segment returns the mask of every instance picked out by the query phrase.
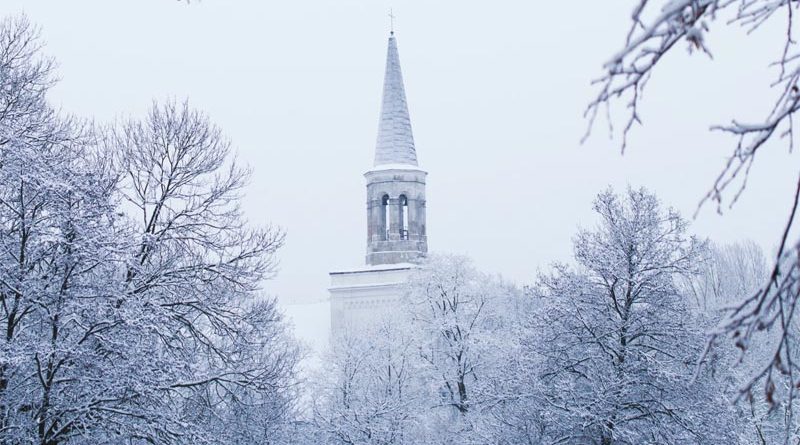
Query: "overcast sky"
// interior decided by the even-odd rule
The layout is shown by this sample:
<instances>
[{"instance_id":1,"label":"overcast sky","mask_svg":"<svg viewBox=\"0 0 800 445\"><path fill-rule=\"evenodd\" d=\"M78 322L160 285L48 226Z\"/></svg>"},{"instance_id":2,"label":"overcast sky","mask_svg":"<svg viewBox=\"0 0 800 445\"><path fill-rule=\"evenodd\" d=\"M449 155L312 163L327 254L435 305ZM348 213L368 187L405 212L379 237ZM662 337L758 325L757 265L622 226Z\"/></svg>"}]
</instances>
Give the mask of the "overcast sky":
<instances>
[{"instance_id":1,"label":"overcast sky","mask_svg":"<svg viewBox=\"0 0 800 445\"><path fill-rule=\"evenodd\" d=\"M777 25L745 37L742 30L717 26L709 42L716 59L680 50L670 56L650 82L641 114L646 126L635 129L624 157L602 122L585 145L578 144L587 124L581 115L594 90L589 82L600 74L601 64L622 46L633 1L454 1L393 0L286 1L204 0L187 4L173 0L2 0L2 15L24 12L42 28L48 54L58 59L60 81L50 98L66 111L104 122L123 116L142 115L153 99L187 98L221 126L255 174L243 205L252 223L282 225L288 232L279 275L266 289L288 301L326 298L330 270L364 263L366 231L364 172L372 166L391 7L395 11L398 44L420 165L428 171L428 235L432 251L468 253L481 268L524 284L554 260L568 260L576 227L594 224L590 201L605 186L645 185L690 218L719 171L734 142L724 135L709 133L708 125L738 118L757 121L767 112L772 74L767 64L779 54L784 30ZM747 191L734 209L720 218L712 205L704 208L692 225L693 232L725 243L750 237L771 253L787 214L797 169L784 147L777 143L758 160Z\"/></svg>"}]
</instances>

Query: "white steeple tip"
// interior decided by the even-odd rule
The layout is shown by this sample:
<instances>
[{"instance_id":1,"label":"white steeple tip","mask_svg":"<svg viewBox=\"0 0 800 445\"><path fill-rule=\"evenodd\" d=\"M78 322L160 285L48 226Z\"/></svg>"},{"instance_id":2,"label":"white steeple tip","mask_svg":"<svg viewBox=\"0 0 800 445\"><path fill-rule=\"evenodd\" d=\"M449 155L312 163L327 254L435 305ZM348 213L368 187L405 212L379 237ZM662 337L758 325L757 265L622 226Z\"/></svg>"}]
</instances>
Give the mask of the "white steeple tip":
<instances>
[{"instance_id":1,"label":"white steeple tip","mask_svg":"<svg viewBox=\"0 0 800 445\"><path fill-rule=\"evenodd\" d=\"M417 166L418 164L400 65L396 41L393 30L389 38L382 104L374 165L399 164Z\"/></svg>"}]
</instances>

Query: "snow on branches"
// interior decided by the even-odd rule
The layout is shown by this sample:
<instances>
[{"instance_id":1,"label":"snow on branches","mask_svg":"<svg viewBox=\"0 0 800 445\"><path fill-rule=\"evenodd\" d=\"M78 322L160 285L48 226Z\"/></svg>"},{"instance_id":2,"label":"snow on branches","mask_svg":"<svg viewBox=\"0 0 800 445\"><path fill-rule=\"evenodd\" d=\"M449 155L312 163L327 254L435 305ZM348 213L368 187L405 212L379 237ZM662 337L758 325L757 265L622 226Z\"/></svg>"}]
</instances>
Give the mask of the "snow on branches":
<instances>
[{"instance_id":1,"label":"snow on branches","mask_svg":"<svg viewBox=\"0 0 800 445\"><path fill-rule=\"evenodd\" d=\"M774 21L784 20L777 25L785 27L785 36L782 46L776 49L777 59L772 63L778 74L771 85L778 90L763 121L748 123L733 119L730 123L714 125L710 129L730 134L737 142L702 202L713 201L720 212L724 203L733 206L746 187L749 173L759 152L772 140L786 139L789 150L793 149L795 136L794 119L800 107L800 55L794 35L794 26L800 3L796 0L673 0L661 2L638 0L631 16L631 23L623 48L603 64L604 74L594 82L600 87L597 96L589 103L586 114L591 129L601 108L607 108L611 120L610 106L620 100L626 108L622 141L623 151L628 143L628 134L635 123L641 123L639 112L642 91L661 60L681 42L687 44L690 50L699 50L711 56L712 50L706 44L704 36L708 33L712 22L721 22L742 27L747 33ZM800 195L800 181L793 191L788 219L782 234L772 270L759 291L735 307L719 327L712 332L712 343L731 336L742 351L746 351L750 342L758 332L775 328L782 332L771 358L742 389L742 394L748 394L762 381L766 400L776 403L776 381L783 378L788 389L786 396L791 400L800 384L797 363L792 357L795 341L790 333L800 293L796 280L800 269L800 243L790 238Z\"/></svg>"},{"instance_id":2,"label":"snow on branches","mask_svg":"<svg viewBox=\"0 0 800 445\"><path fill-rule=\"evenodd\" d=\"M732 419L719 387L709 379L691 383L694 365L702 353L702 329L689 312L687 299L676 286L676 278L694 274L704 255L706 244L686 234L686 222L674 211L662 208L656 197L645 190L630 190L622 197L609 190L598 195L593 208L601 219L596 229L579 231L573 242L577 268L557 265L551 275L543 275L531 293L543 309L537 317L542 337L538 348L543 356L542 365L543 398L551 408L549 434L551 442L580 443L731 443L725 428L714 430L709 424L724 425Z\"/></svg>"},{"instance_id":3,"label":"snow on branches","mask_svg":"<svg viewBox=\"0 0 800 445\"><path fill-rule=\"evenodd\" d=\"M54 111L44 97L51 83L52 62L40 56L37 30L23 17L0 22L0 331L0 443L80 444L129 443L187 444L253 443L280 434L294 414L295 369L300 356L272 300L259 300L260 282L273 274L277 249L283 244L283 232L270 227L249 229L237 205L248 175L231 160L230 145L208 118L183 103L154 104L147 119L129 121L105 132Z\"/></svg>"}]
</instances>

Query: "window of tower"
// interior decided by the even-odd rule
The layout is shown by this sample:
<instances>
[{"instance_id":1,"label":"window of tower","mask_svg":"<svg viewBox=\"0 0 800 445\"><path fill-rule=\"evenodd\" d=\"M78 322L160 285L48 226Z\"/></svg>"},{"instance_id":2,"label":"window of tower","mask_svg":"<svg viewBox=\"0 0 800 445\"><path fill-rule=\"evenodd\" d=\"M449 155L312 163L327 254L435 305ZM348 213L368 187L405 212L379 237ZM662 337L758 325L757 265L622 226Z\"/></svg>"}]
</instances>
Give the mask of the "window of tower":
<instances>
[{"instance_id":1,"label":"window of tower","mask_svg":"<svg viewBox=\"0 0 800 445\"><path fill-rule=\"evenodd\" d=\"M400 195L399 200L400 209L401 215L401 222L400 235L401 239L405 240L409 239L409 224L408 201L406 195Z\"/></svg>"},{"instance_id":2,"label":"window of tower","mask_svg":"<svg viewBox=\"0 0 800 445\"><path fill-rule=\"evenodd\" d=\"M382 214L382 238L387 241L390 228L389 200L389 196L385 194L382 198L382 206L381 210Z\"/></svg>"}]
</instances>

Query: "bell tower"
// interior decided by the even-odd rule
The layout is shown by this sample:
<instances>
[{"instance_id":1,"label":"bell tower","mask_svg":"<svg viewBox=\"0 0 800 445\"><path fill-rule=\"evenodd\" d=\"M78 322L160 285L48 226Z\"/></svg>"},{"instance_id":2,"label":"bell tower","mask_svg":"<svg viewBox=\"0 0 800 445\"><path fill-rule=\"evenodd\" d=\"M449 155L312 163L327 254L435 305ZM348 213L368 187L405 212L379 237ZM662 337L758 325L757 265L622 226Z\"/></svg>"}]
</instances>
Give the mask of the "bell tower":
<instances>
[{"instance_id":1,"label":"bell tower","mask_svg":"<svg viewBox=\"0 0 800 445\"><path fill-rule=\"evenodd\" d=\"M419 168L409 115L396 40L393 31L389 38L380 119L373 168L365 173L367 185L367 245L366 264L373 265L407 263L424 256L427 252L425 184L427 173Z\"/></svg>"},{"instance_id":2,"label":"bell tower","mask_svg":"<svg viewBox=\"0 0 800 445\"><path fill-rule=\"evenodd\" d=\"M427 255L426 211L426 172L419 168L413 137L395 37L393 32L389 36L382 104L373 167L364 174L366 181L367 239L366 264L330 272L331 330L333 339L349 332L359 336L380 320L393 317L405 294L408 278L418 266L415 261Z\"/></svg>"}]
</instances>

